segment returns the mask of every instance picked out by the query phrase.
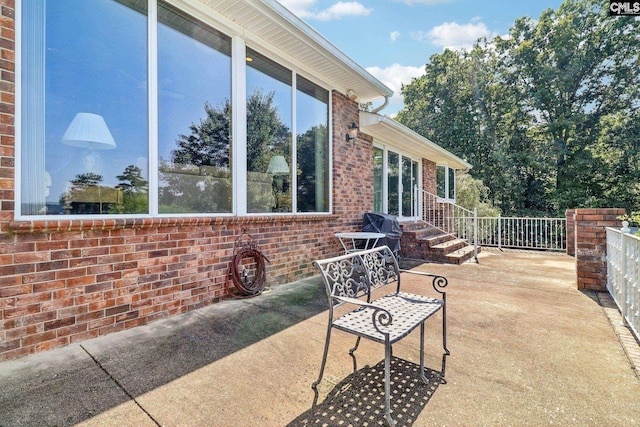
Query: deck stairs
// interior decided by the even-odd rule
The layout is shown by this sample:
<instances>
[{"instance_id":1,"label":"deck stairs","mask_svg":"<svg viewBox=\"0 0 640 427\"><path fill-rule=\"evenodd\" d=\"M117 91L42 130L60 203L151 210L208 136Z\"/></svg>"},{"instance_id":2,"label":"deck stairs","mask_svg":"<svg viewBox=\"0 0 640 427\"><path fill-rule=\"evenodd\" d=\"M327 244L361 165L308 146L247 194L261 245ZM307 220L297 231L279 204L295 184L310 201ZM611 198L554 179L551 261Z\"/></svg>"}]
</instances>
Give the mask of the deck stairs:
<instances>
[{"instance_id":1,"label":"deck stairs","mask_svg":"<svg viewBox=\"0 0 640 427\"><path fill-rule=\"evenodd\" d=\"M461 264L466 261L474 258L474 246L467 241L459 238L454 234L447 233L423 221L401 222L400 225L402 230L400 255L404 258L451 264Z\"/></svg>"}]
</instances>

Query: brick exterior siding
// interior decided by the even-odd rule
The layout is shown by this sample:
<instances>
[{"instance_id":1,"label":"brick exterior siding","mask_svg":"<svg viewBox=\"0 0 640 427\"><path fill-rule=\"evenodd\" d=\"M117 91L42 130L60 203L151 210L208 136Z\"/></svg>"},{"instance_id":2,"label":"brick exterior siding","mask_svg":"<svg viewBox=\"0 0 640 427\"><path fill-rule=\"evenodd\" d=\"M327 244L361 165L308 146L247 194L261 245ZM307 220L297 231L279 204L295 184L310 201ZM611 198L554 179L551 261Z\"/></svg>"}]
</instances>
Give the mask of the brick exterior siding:
<instances>
[{"instance_id":1,"label":"brick exterior siding","mask_svg":"<svg viewBox=\"0 0 640 427\"><path fill-rule=\"evenodd\" d=\"M0 361L46 350L147 323L157 319L193 310L216 302L226 297L225 280L237 239L245 229L256 239L260 249L270 261L267 267L267 286L277 285L316 274L311 260L339 254L342 248L332 234L338 231L355 231L361 229L363 212L373 210L373 142L370 136L360 133L355 141L344 141L348 126L359 121L358 105L339 92L332 92L333 214L235 217L201 217L73 220L56 217L32 221L15 221L15 67L14 1L0 0L1 21L0 44ZM435 164L431 174L435 180Z\"/></svg>"},{"instance_id":2,"label":"brick exterior siding","mask_svg":"<svg viewBox=\"0 0 640 427\"><path fill-rule=\"evenodd\" d=\"M616 218L625 214L625 209L578 209L574 210L575 238L575 251L578 289L586 289L598 291L606 291L607 275L606 244L606 227L621 228L621 221Z\"/></svg>"},{"instance_id":3,"label":"brick exterior siding","mask_svg":"<svg viewBox=\"0 0 640 427\"><path fill-rule=\"evenodd\" d=\"M267 271L267 285L277 285L313 275L311 260L338 254L341 248L332 233L360 230L363 213L373 209L373 177L372 138L362 133L356 141L345 142L346 129L354 121L358 124L358 105L342 94L332 92L333 128L333 214L244 217L108 219L90 220L53 219L30 221L14 221L14 139L15 131L13 9L12 2L0 1L3 15L0 72L0 120L0 204L0 361L22 356L132 327L208 305L227 297L225 283L228 266L235 252L235 242L245 229L256 239L260 249L270 261Z\"/></svg>"}]
</instances>

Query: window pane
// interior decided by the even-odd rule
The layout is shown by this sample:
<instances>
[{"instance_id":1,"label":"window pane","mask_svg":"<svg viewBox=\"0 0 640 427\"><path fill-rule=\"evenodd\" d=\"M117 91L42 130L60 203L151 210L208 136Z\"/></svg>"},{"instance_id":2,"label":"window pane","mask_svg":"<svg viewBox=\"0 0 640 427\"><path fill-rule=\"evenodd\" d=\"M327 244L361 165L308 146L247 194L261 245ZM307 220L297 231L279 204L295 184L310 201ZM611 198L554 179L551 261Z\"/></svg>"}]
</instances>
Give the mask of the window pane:
<instances>
[{"instance_id":1,"label":"window pane","mask_svg":"<svg viewBox=\"0 0 640 427\"><path fill-rule=\"evenodd\" d=\"M388 152L388 214L395 215L399 215L399 181L400 177L399 170L399 155L392 152Z\"/></svg>"},{"instance_id":2,"label":"window pane","mask_svg":"<svg viewBox=\"0 0 640 427\"><path fill-rule=\"evenodd\" d=\"M26 215L148 213L147 34L146 1L80 0L53 0L47 1L25 0L22 4L23 17L22 116L22 213Z\"/></svg>"},{"instance_id":3,"label":"window pane","mask_svg":"<svg viewBox=\"0 0 640 427\"><path fill-rule=\"evenodd\" d=\"M419 166L418 162L414 161L412 163L412 207L413 211L412 216L419 216L419 201L421 197L420 188L420 183Z\"/></svg>"},{"instance_id":4,"label":"window pane","mask_svg":"<svg viewBox=\"0 0 640 427\"><path fill-rule=\"evenodd\" d=\"M247 194L247 213L292 212L291 187L291 167L292 81L292 72L251 49L247 49Z\"/></svg>"},{"instance_id":5,"label":"window pane","mask_svg":"<svg viewBox=\"0 0 640 427\"><path fill-rule=\"evenodd\" d=\"M412 203L413 197L413 184L412 167L412 163L411 159L402 156L402 216L412 216L413 212L413 207Z\"/></svg>"},{"instance_id":6,"label":"window pane","mask_svg":"<svg viewBox=\"0 0 640 427\"><path fill-rule=\"evenodd\" d=\"M449 168L448 172L449 174L448 186L449 185L448 191L448 195L449 199L455 199L455 181L456 183L455 176L455 169L453 169Z\"/></svg>"},{"instance_id":7,"label":"window pane","mask_svg":"<svg viewBox=\"0 0 640 427\"><path fill-rule=\"evenodd\" d=\"M436 171L436 180L437 192L437 196L441 198L446 198L446 190L445 186L446 182L446 168L443 166L437 166Z\"/></svg>"},{"instance_id":8,"label":"window pane","mask_svg":"<svg viewBox=\"0 0 640 427\"><path fill-rule=\"evenodd\" d=\"M231 39L216 31L163 5L158 6L158 101L159 203L159 213L227 213L232 211L231 130Z\"/></svg>"},{"instance_id":9,"label":"window pane","mask_svg":"<svg viewBox=\"0 0 640 427\"><path fill-rule=\"evenodd\" d=\"M373 152L374 174L374 212L383 212L383 154L383 150L374 146Z\"/></svg>"},{"instance_id":10,"label":"window pane","mask_svg":"<svg viewBox=\"0 0 640 427\"><path fill-rule=\"evenodd\" d=\"M329 96L327 91L298 75L296 97L297 161L297 212L327 212L329 208L329 151L328 132Z\"/></svg>"}]
</instances>

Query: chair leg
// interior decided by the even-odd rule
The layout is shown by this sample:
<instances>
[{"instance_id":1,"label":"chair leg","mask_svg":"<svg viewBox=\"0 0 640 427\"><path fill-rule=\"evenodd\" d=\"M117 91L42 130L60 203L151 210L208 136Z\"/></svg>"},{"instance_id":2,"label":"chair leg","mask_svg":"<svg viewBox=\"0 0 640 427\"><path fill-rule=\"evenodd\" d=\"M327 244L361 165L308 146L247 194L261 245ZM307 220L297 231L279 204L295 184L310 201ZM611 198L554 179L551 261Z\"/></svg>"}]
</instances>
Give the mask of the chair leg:
<instances>
[{"instance_id":1,"label":"chair leg","mask_svg":"<svg viewBox=\"0 0 640 427\"><path fill-rule=\"evenodd\" d=\"M358 349L361 338L362 337L358 336L356 342L355 346L349 350L349 353L353 360L354 372L358 371L357 370L357 362L356 358L354 354L357 349Z\"/></svg>"},{"instance_id":2,"label":"chair leg","mask_svg":"<svg viewBox=\"0 0 640 427\"><path fill-rule=\"evenodd\" d=\"M422 380L424 383L428 383L429 381L424 374L424 356L425 328L425 324L423 321L420 326L420 376Z\"/></svg>"},{"instance_id":3,"label":"chair leg","mask_svg":"<svg viewBox=\"0 0 640 427\"><path fill-rule=\"evenodd\" d=\"M446 334L446 293L443 297L443 310L442 308L443 314L443 348L445 352L446 355L450 355L450 352L447 347Z\"/></svg>"},{"instance_id":4,"label":"chair leg","mask_svg":"<svg viewBox=\"0 0 640 427\"><path fill-rule=\"evenodd\" d=\"M388 422L390 426L395 427L396 423L391 416L390 409L390 368L391 350L391 346L389 342L389 338L387 335L385 345L385 415Z\"/></svg>"},{"instance_id":5,"label":"chair leg","mask_svg":"<svg viewBox=\"0 0 640 427\"><path fill-rule=\"evenodd\" d=\"M319 395L317 387L322 380L327 358L330 340L332 326L331 328L331 322L329 322L325 343L323 356L321 364L320 371L319 375L316 381L312 383L311 387L314 391L315 395L314 400L312 406L316 406Z\"/></svg>"}]
</instances>

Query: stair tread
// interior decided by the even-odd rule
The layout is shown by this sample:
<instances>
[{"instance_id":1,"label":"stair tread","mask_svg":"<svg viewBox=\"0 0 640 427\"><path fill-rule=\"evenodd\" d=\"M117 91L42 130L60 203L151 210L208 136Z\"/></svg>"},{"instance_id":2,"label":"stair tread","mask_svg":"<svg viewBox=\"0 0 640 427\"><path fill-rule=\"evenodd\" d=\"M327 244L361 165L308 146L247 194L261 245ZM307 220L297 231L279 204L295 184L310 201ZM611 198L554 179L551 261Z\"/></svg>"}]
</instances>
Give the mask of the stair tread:
<instances>
[{"instance_id":1,"label":"stair tread","mask_svg":"<svg viewBox=\"0 0 640 427\"><path fill-rule=\"evenodd\" d=\"M445 249L449 247L458 245L462 243L466 243L466 241L462 239L458 238L454 238L454 239L435 245L431 246L432 249Z\"/></svg>"},{"instance_id":2,"label":"stair tread","mask_svg":"<svg viewBox=\"0 0 640 427\"><path fill-rule=\"evenodd\" d=\"M474 251L474 246L470 245L467 245L467 246L452 252L446 255L446 256L453 257L460 257Z\"/></svg>"}]
</instances>

